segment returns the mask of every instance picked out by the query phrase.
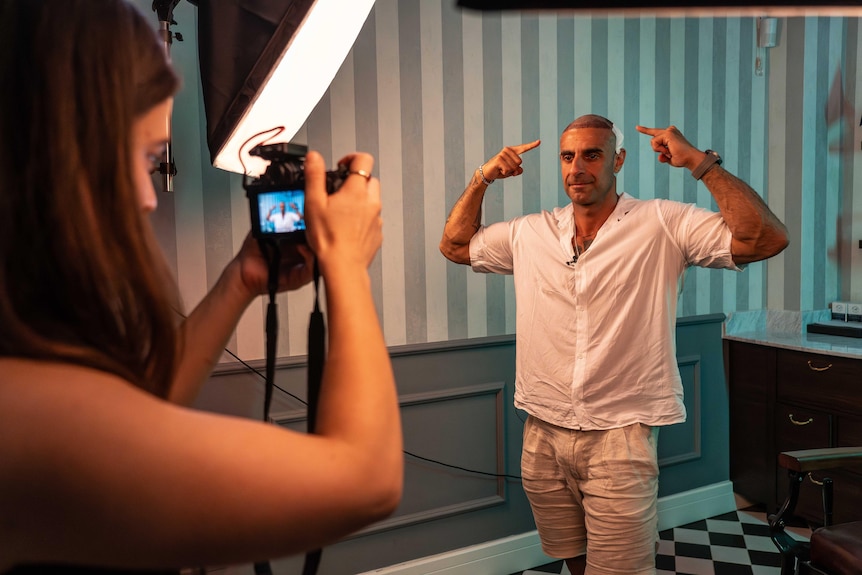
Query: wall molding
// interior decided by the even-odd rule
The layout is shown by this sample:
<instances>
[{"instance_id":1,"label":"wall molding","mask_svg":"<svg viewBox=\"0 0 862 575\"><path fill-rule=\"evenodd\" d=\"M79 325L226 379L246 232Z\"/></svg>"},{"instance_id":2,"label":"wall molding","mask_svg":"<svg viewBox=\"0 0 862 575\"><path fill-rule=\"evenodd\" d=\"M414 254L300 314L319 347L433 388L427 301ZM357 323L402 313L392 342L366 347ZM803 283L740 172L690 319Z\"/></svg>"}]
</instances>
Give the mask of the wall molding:
<instances>
[{"instance_id":1,"label":"wall molding","mask_svg":"<svg viewBox=\"0 0 862 575\"><path fill-rule=\"evenodd\" d=\"M474 575L478 573L511 573L555 561L542 552L537 531L520 534L452 551L366 572L358 575ZM726 513L737 509L731 482L725 481L658 499L658 529L663 530Z\"/></svg>"},{"instance_id":2,"label":"wall molding","mask_svg":"<svg viewBox=\"0 0 862 575\"><path fill-rule=\"evenodd\" d=\"M657 462L660 468L702 458L702 437L701 430L703 423L702 407L701 370L702 359L700 355L678 357L677 361L681 376L684 368L692 369L692 385L691 392L685 391L685 399L691 398L691 408L687 410L687 422L691 422L691 431L690 436L691 442L689 450L684 452L679 452L671 456L660 457ZM661 430L660 435L672 433L679 427L670 426Z\"/></svg>"},{"instance_id":3,"label":"wall molding","mask_svg":"<svg viewBox=\"0 0 862 575\"><path fill-rule=\"evenodd\" d=\"M344 538L349 539L405 527L460 514L467 513L502 504L506 501L504 424L503 419L505 381L494 381L466 386L418 393L404 394L399 397L399 403L403 414L405 408L483 396L492 396L495 425L494 442L493 446L495 465L494 473L498 474L495 494L471 498L445 505L440 505L401 515L396 515L375 523ZM303 427L307 420L307 409L292 409L273 413L271 418L274 424L287 428ZM424 458L420 456L416 461L422 462ZM413 454L405 451L408 457Z\"/></svg>"}]
</instances>

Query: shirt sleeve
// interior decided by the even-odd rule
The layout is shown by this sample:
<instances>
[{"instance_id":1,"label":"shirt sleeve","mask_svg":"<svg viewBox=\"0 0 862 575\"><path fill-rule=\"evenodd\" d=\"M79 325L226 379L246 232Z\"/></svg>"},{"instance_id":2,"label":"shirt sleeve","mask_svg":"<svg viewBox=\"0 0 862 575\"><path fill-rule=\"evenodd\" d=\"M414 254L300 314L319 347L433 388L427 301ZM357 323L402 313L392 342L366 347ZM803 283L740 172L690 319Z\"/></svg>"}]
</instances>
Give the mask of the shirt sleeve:
<instances>
[{"instance_id":1,"label":"shirt sleeve","mask_svg":"<svg viewBox=\"0 0 862 575\"><path fill-rule=\"evenodd\" d=\"M469 247L471 267L476 272L484 273L513 274L514 262L513 222L499 222L486 227L480 227L471 239Z\"/></svg>"},{"instance_id":2,"label":"shirt sleeve","mask_svg":"<svg viewBox=\"0 0 862 575\"><path fill-rule=\"evenodd\" d=\"M680 249L688 265L742 271L743 267L737 266L733 260L731 249L732 235L730 230L720 213L715 212L693 205L662 199L658 204L659 214L670 236Z\"/></svg>"}]
</instances>

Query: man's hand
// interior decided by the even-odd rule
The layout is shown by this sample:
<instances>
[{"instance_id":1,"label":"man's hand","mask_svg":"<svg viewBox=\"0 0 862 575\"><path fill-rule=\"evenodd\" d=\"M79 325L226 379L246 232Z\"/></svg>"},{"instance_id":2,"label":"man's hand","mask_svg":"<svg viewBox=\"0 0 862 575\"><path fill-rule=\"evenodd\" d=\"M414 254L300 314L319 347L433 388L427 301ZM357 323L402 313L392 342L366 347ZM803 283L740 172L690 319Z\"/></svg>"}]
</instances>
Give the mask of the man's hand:
<instances>
[{"instance_id":1,"label":"man's hand","mask_svg":"<svg viewBox=\"0 0 862 575\"><path fill-rule=\"evenodd\" d=\"M657 159L662 163L667 163L675 167L685 167L693 171L703 160L706 154L690 144L675 126L670 126L665 129L649 128L638 125L636 129L641 133L652 136L651 143L652 149L659 154Z\"/></svg>"},{"instance_id":2,"label":"man's hand","mask_svg":"<svg viewBox=\"0 0 862 575\"><path fill-rule=\"evenodd\" d=\"M532 142L514 146L506 146L501 151L482 166L485 178L492 181L498 179L521 175L523 172L521 155L539 146L541 142L539 139Z\"/></svg>"}]
</instances>

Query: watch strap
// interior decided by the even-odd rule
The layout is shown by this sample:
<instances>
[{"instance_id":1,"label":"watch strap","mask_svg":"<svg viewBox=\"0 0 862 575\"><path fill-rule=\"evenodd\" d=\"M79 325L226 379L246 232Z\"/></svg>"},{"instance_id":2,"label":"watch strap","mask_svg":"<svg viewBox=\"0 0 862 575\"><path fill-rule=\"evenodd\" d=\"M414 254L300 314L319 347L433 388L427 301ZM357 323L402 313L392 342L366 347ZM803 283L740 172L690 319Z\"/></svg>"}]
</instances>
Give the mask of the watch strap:
<instances>
[{"instance_id":1,"label":"watch strap","mask_svg":"<svg viewBox=\"0 0 862 575\"><path fill-rule=\"evenodd\" d=\"M705 150L706 156L702 162L692 171L692 175L696 180L700 180L708 171L716 165L720 165L722 162L720 155L716 152L712 150Z\"/></svg>"}]
</instances>

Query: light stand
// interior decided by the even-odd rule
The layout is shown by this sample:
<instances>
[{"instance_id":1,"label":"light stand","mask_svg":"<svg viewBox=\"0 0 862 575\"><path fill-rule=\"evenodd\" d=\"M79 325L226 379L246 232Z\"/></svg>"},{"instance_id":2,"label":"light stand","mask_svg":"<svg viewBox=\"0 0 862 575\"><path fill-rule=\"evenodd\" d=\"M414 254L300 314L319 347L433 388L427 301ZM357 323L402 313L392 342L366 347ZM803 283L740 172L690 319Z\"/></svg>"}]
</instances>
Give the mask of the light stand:
<instances>
[{"instance_id":1,"label":"light stand","mask_svg":"<svg viewBox=\"0 0 862 575\"><path fill-rule=\"evenodd\" d=\"M152 9L156 12L159 20L159 35L161 36L167 58L171 59L171 46L175 36L178 42L183 40L182 35L171 31L169 26L177 24L173 17L173 11L180 0L153 0ZM169 137L166 145L163 160L159 165L159 171L163 177L163 192L173 192L173 178L177 173L176 166L173 160L172 144L170 136L171 132L171 116L166 119Z\"/></svg>"}]
</instances>

